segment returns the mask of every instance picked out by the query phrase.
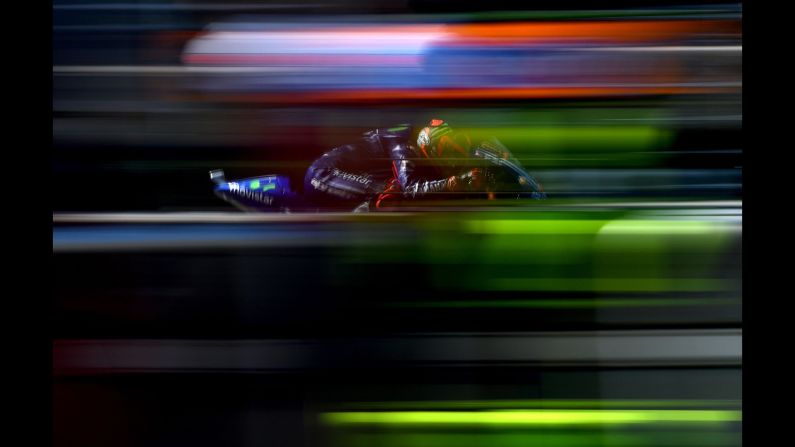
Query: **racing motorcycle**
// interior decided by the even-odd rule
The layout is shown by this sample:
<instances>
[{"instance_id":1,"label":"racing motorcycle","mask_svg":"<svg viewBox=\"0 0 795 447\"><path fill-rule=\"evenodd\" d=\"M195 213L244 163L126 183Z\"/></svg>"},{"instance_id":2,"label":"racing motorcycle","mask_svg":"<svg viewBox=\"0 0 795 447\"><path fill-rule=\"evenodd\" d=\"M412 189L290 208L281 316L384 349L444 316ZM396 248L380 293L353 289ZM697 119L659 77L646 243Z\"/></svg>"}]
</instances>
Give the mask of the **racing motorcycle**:
<instances>
[{"instance_id":1,"label":"racing motorcycle","mask_svg":"<svg viewBox=\"0 0 795 447\"><path fill-rule=\"evenodd\" d=\"M228 181L222 168L210 171L210 179L215 185L214 192L218 197L242 210L249 212L303 212L320 211L317 207L304 200L300 193L291 187L289 177L285 175L273 174ZM494 200L512 200L526 198L544 200L547 196L539 182L522 168L521 164L506 147L496 138L491 138L480 143L472 149L472 167L481 168L489 187L477 196ZM376 200L371 200L350 211L356 212L383 211L373 206Z\"/></svg>"}]
</instances>

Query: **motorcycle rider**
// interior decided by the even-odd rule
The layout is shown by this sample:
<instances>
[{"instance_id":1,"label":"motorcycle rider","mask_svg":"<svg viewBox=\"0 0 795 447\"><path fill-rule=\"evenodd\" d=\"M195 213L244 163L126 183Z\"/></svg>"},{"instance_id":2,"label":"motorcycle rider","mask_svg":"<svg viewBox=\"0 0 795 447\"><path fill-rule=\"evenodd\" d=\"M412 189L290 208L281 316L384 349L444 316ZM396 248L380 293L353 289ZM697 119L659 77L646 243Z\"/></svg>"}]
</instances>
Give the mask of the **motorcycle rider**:
<instances>
[{"instance_id":1,"label":"motorcycle rider","mask_svg":"<svg viewBox=\"0 0 795 447\"><path fill-rule=\"evenodd\" d=\"M307 170L304 181L304 197L317 206L329 208L351 208L356 207L355 211L367 211L372 207L381 208L397 199L417 199L464 193L482 192L488 189L489 180L479 168L461 168L461 161L470 157L471 142L466 135L454 131L443 119L433 119L418 132L415 147L410 141L413 134L413 126L406 124L386 129L377 129L366 132L359 141L332 149L316 160Z\"/></svg>"}]
</instances>

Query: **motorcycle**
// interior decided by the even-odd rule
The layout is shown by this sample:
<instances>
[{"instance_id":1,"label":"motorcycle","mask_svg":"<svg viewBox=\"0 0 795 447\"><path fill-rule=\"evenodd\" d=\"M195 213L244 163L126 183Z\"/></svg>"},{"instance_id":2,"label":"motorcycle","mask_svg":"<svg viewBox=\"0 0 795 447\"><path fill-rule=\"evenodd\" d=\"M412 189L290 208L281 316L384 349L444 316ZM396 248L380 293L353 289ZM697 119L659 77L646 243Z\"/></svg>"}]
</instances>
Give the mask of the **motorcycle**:
<instances>
[{"instance_id":1,"label":"motorcycle","mask_svg":"<svg viewBox=\"0 0 795 447\"><path fill-rule=\"evenodd\" d=\"M223 200L246 212L299 212L320 211L318 207L306 201L299 192L291 188L289 176L272 174L227 181L225 172L221 169L210 170L210 180L215 184L214 193ZM522 168L521 164L505 146L496 137L480 142L472 150L472 168L477 167L483 172L489 186L477 195L491 200L504 200L528 198L533 199L543 199L548 198L539 182ZM350 211L357 212L383 211L372 205L376 200L370 200Z\"/></svg>"}]
</instances>

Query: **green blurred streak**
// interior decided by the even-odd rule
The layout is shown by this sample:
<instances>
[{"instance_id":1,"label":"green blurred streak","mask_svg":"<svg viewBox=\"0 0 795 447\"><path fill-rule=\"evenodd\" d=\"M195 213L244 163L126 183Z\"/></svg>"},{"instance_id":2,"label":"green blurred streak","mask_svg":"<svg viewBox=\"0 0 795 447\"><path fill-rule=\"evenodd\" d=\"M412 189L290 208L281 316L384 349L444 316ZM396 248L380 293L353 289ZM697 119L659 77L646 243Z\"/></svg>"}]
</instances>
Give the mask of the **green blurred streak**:
<instances>
[{"instance_id":1,"label":"green blurred streak","mask_svg":"<svg viewBox=\"0 0 795 447\"><path fill-rule=\"evenodd\" d=\"M740 444L741 438L738 434L717 431L628 433L590 432L584 433L556 431L552 432L501 432L495 433L473 432L460 433L416 432L384 433L344 433L337 440L337 445L352 447L366 446L393 447L526 447L530 446L549 447L628 447L654 446L658 447L709 446L731 446Z\"/></svg>"},{"instance_id":2,"label":"green blurred streak","mask_svg":"<svg viewBox=\"0 0 795 447\"><path fill-rule=\"evenodd\" d=\"M445 116L454 128L477 133L479 137L491 131L501 135L503 129L519 131L536 128L543 129L554 127L561 128L570 127L585 128L655 128L648 123L660 124L671 120L674 112L666 106L654 101L649 102L612 100L604 102L592 102L572 101L556 107L536 108L480 108L476 110L446 109L437 109L429 115Z\"/></svg>"},{"instance_id":3,"label":"green blurred streak","mask_svg":"<svg viewBox=\"0 0 795 447\"><path fill-rule=\"evenodd\" d=\"M641 235L708 235L721 230L730 229L729 225L719 222L712 222L692 220L652 220L648 219L638 220L628 220L610 222L613 224L600 229L602 234Z\"/></svg>"},{"instance_id":4,"label":"green blurred streak","mask_svg":"<svg viewBox=\"0 0 795 447\"><path fill-rule=\"evenodd\" d=\"M578 166L651 166L661 161L664 155L656 151L670 146L675 132L650 126L628 126L612 125L596 126L570 125L560 123L555 125L547 126L534 125L509 127L488 127L458 128L458 130L468 133L474 143L496 136L502 143L506 145L523 164L534 169L566 165L561 162L574 162Z\"/></svg>"},{"instance_id":5,"label":"green blurred streak","mask_svg":"<svg viewBox=\"0 0 795 447\"><path fill-rule=\"evenodd\" d=\"M689 423L707 424L737 422L741 421L741 412L729 410L574 410L503 410L470 412L456 411L396 411L374 412L332 412L321 414L322 422L331 425L377 425L396 426L407 425L411 426L424 425L503 426L570 425L592 425L603 426L633 424Z\"/></svg>"},{"instance_id":6,"label":"green blurred streak","mask_svg":"<svg viewBox=\"0 0 795 447\"><path fill-rule=\"evenodd\" d=\"M665 298L653 299L630 299L618 298L616 299L547 299L525 300L486 300L407 302L395 303L395 307L424 308L537 308L560 309L578 308L582 309L601 308L650 307L671 307L717 305L722 305L736 303L733 299L710 298L699 298L669 299Z\"/></svg>"},{"instance_id":7,"label":"green blurred streak","mask_svg":"<svg viewBox=\"0 0 795 447\"><path fill-rule=\"evenodd\" d=\"M664 277L612 278L600 276L587 278L491 278L486 282L481 282L478 288L488 290L515 291L572 291L583 292L588 291L611 292L702 292L722 290L728 287L725 281L717 279L701 278L668 278Z\"/></svg>"},{"instance_id":8,"label":"green blurred streak","mask_svg":"<svg viewBox=\"0 0 795 447\"><path fill-rule=\"evenodd\" d=\"M339 257L341 265L348 265L351 274L339 279L361 278L361 271L385 264L411 264L425 266L432 287L478 291L593 292L608 294L593 300L537 300L428 303L429 306L472 307L497 307L580 308L638 306L719 305L725 302L701 299L700 295L685 300L632 297L616 299L615 293L739 291L739 263L729 257L738 255L742 227L723 221L701 220L697 218L666 220L656 217L649 219L627 211L588 212L564 211L513 212L498 211L466 213L438 213L395 218L394 223L407 224L417 236L399 247L363 246L347 249Z\"/></svg>"},{"instance_id":9,"label":"green blurred streak","mask_svg":"<svg viewBox=\"0 0 795 447\"><path fill-rule=\"evenodd\" d=\"M731 278L715 279L732 237L739 228L723 222L712 222L693 220L636 220L624 219L614 221L604 226L596 239L593 247L595 256L593 265L594 289L600 291L721 291L732 290Z\"/></svg>"},{"instance_id":10,"label":"green blurred streak","mask_svg":"<svg viewBox=\"0 0 795 447\"><path fill-rule=\"evenodd\" d=\"M716 268L723 261L722 252L726 250L739 228L723 222L696 220L629 219L625 216L612 219L582 219L578 213L517 213L487 218L479 214L453 222L440 221L434 226L427 226L424 261L434 264L436 284L442 287L466 288L471 290L605 292L707 292L731 289L732 283L726 278L718 277ZM638 305L667 305L662 302L615 303L606 301L587 306Z\"/></svg>"},{"instance_id":11,"label":"green blurred streak","mask_svg":"<svg viewBox=\"0 0 795 447\"><path fill-rule=\"evenodd\" d=\"M470 233L501 234L586 234L590 235L595 234L610 221L604 220L556 220L546 219L540 220L500 219L478 220L473 219L465 221L465 227Z\"/></svg>"},{"instance_id":12,"label":"green blurred streak","mask_svg":"<svg viewBox=\"0 0 795 447\"><path fill-rule=\"evenodd\" d=\"M473 233L502 234L595 234L599 233L610 234L641 235L663 235L670 234L693 235L702 235L709 234L717 230L728 229L728 225L718 222L674 220L652 220L648 219L638 220L588 220L580 219L574 220L552 219L534 220L512 219L497 219L481 220L473 219L466 221L466 228ZM609 227L602 228L609 223L613 224Z\"/></svg>"},{"instance_id":13,"label":"green blurred streak","mask_svg":"<svg viewBox=\"0 0 795 447\"><path fill-rule=\"evenodd\" d=\"M580 400L531 399L527 400L460 400L438 401L397 401L375 402L356 402L344 404L346 408L379 409L447 409L451 408L464 409L530 408L566 408L570 409L583 408L638 408L649 407L653 408L668 407L705 407L709 408L720 407L740 408L741 401L737 400L603 400Z\"/></svg>"},{"instance_id":14,"label":"green blurred streak","mask_svg":"<svg viewBox=\"0 0 795 447\"><path fill-rule=\"evenodd\" d=\"M648 126L583 126L567 125L545 126L528 126L510 127L487 127L457 128L457 130L468 133L474 142L496 136L514 152L526 150L528 146L547 151L551 151L568 148L577 148L589 150L598 150L619 151L649 149L659 147L670 141L672 135L670 131Z\"/></svg>"}]
</instances>

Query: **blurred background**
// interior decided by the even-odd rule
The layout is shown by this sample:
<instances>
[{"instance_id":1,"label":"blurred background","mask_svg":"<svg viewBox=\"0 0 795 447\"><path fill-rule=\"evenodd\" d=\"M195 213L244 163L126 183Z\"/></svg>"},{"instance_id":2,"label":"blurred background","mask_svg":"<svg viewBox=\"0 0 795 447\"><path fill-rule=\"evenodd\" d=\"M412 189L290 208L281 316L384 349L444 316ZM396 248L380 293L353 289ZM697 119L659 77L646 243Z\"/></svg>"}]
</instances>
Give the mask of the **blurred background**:
<instances>
[{"instance_id":1,"label":"blurred background","mask_svg":"<svg viewBox=\"0 0 795 447\"><path fill-rule=\"evenodd\" d=\"M325 446L738 446L742 444L742 4L710 1L466 2L410 0L168 1L53 0L53 194L53 444L60 446L140 445ZM437 116L475 136L497 136L542 184L550 199L371 214L245 214L215 196L207 171L220 168L231 178L280 173L300 184L308 164L330 148L354 141L364 130L404 123L420 125Z\"/></svg>"}]
</instances>

